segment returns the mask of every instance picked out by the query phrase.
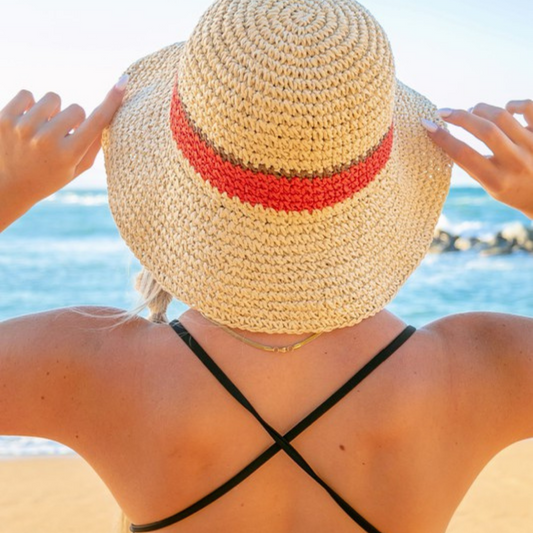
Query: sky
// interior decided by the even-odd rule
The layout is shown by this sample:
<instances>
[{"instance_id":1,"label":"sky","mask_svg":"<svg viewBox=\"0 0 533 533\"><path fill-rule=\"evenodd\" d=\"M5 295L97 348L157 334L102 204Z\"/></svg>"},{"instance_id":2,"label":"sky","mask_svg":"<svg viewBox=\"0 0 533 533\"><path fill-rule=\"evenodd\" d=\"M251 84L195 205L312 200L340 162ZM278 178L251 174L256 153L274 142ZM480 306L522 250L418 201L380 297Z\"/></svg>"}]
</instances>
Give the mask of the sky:
<instances>
[{"instance_id":1,"label":"sky","mask_svg":"<svg viewBox=\"0 0 533 533\"><path fill-rule=\"evenodd\" d=\"M38 101L49 90L61 95L63 107L78 102L89 114L126 68L137 59L172 43L187 40L204 11L212 4L212 0L128 0L79 2L75 0L0 0L0 109L21 89L30 90ZM479 102L502 106L511 99L533 98L533 10L532 0L368 0L362 2L383 26L391 42L396 64L397 78L431 99L439 107L469 108ZM73 184L78 187L105 187L104 156L100 153L94 166ZM453 183L477 185L475 181L456 167ZM488 153L486 148L466 134L458 134L480 151Z\"/></svg>"}]
</instances>

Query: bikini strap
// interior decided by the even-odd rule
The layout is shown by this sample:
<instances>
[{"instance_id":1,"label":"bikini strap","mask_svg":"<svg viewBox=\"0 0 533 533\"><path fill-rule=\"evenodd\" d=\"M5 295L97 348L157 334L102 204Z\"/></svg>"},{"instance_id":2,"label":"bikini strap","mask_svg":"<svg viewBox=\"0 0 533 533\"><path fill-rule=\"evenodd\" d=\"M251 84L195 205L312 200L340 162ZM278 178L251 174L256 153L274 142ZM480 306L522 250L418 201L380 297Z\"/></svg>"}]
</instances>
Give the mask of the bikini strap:
<instances>
[{"instance_id":1,"label":"bikini strap","mask_svg":"<svg viewBox=\"0 0 533 533\"><path fill-rule=\"evenodd\" d=\"M366 364L350 379L285 435L281 435L264 420L236 386L179 321L175 320L171 324L173 329L228 392L244 407L251 413L271 436L275 440L274 444L227 482L213 491L208 495L186 509L164 520L140 526L131 525L131 531L140 533L163 528L181 520L205 507L222 496L250 475L282 449L295 462L311 477L325 489L328 493L349 516L369 533L381 533L356 511L321 479L290 442L330 409L344 397L403 344L417 330L412 326L408 326L390 343Z\"/></svg>"}]
</instances>

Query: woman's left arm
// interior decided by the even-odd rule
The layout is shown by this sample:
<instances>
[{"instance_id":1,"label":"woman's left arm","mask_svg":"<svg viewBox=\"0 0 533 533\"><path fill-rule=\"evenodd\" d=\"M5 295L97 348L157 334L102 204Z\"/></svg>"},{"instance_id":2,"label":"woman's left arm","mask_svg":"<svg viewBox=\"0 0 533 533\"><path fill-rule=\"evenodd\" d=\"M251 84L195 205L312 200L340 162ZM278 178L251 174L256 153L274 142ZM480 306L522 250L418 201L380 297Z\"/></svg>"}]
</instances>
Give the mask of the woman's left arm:
<instances>
[{"instance_id":1,"label":"woman's left arm","mask_svg":"<svg viewBox=\"0 0 533 533\"><path fill-rule=\"evenodd\" d=\"M0 233L38 202L59 190L92 166L101 146L101 137L103 129L108 126L123 100L126 78L121 78L122 83L116 85L87 119L82 107L74 103L61 112L61 99L57 94L49 92L36 104L31 92L22 89L0 112Z\"/></svg>"}]
</instances>

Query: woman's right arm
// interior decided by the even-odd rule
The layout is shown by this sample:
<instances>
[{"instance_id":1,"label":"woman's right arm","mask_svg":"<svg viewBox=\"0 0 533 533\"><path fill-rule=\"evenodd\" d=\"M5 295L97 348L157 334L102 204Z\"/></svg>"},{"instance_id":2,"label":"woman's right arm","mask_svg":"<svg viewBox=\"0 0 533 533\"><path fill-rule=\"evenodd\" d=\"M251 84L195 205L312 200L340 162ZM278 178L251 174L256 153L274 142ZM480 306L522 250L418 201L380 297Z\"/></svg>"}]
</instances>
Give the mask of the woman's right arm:
<instances>
[{"instance_id":1,"label":"woman's right arm","mask_svg":"<svg viewBox=\"0 0 533 533\"><path fill-rule=\"evenodd\" d=\"M477 416L485 416L491 436L505 446L517 441L533 437L533 317L489 312L475 312L449 316L433 323L442 338L448 339L450 357L458 353L460 358L466 354L465 372L471 379L461 376L456 376L457 382L468 381L463 386L474 393L470 394ZM488 157L483 156L441 127L427 133L455 162L484 187L492 197L518 210L533 220L533 100L509 102L504 109L480 103L469 112L461 110L440 110L444 120L469 132L487 145L494 155ZM523 115L527 123L527 128L514 118L514 113Z\"/></svg>"},{"instance_id":2,"label":"woman's right arm","mask_svg":"<svg viewBox=\"0 0 533 533\"><path fill-rule=\"evenodd\" d=\"M70 443L75 429L72 422L80 420L81 397L89 387L91 372L97 372L96 357L106 336L97 329L97 321L88 319L74 310L56 310L0 322L0 434L35 435ZM22 89L0 112L0 232L21 216L36 203L57 191L91 167L101 147L100 142L103 129L108 126L124 98L124 84L111 89L98 107L86 119L84 110L79 105L72 105L61 111L61 98L55 93L48 93L36 103L31 92Z\"/></svg>"}]
</instances>

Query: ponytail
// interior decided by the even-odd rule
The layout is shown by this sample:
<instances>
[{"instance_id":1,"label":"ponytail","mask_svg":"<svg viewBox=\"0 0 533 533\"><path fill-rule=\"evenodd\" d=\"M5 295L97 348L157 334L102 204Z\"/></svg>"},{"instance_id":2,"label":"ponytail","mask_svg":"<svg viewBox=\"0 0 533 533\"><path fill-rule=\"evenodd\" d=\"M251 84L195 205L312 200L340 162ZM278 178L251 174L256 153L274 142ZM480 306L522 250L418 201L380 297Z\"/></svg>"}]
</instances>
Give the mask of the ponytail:
<instances>
[{"instance_id":1,"label":"ponytail","mask_svg":"<svg viewBox=\"0 0 533 533\"><path fill-rule=\"evenodd\" d=\"M154 323L168 323L167 312L168 307L173 299L172 295L165 291L154 278L152 274L147 270L144 267L136 279L135 287L140 293L143 299L143 307L148 307L150 313L148 320Z\"/></svg>"}]
</instances>

